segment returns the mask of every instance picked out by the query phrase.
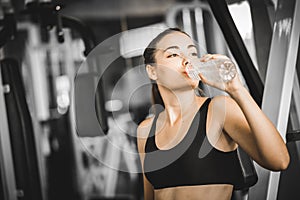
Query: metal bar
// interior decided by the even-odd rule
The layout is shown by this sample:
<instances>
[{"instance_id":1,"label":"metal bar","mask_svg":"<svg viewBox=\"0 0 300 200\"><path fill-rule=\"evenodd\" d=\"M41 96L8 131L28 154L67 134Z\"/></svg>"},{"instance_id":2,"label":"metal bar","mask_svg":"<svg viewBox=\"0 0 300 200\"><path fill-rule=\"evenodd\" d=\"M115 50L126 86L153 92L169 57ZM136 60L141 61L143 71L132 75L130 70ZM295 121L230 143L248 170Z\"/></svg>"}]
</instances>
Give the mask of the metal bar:
<instances>
[{"instance_id":1,"label":"metal bar","mask_svg":"<svg viewBox=\"0 0 300 200\"><path fill-rule=\"evenodd\" d=\"M300 2L295 0L286 1L284 0L279 0L278 2L271 46L267 72L263 97L262 108L265 114L267 115L277 128L284 140L287 127L292 91L296 65L297 55L295 52L298 52L300 28ZM262 168L257 165L257 170L259 177L259 181L254 187L250 188L250 199L257 200L272 200L276 199L278 189L279 173L271 172Z\"/></svg>"},{"instance_id":2,"label":"metal bar","mask_svg":"<svg viewBox=\"0 0 300 200\"><path fill-rule=\"evenodd\" d=\"M183 29L185 32L191 36L191 38L194 38L192 29L191 16L190 10L187 8L183 8L182 13Z\"/></svg>"},{"instance_id":3,"label":"metal bar","mask_svg":"<svg viewBox=\"0 0 300 200\"><path fill-rule=\"evenodd\" d=\"M0 119L1 117L0 124L0 169L1 177L3 178L2 182L3 188L4 186L3 191L5 199L13 200L17 200L17 198L16 194L17 194L15 178L14 167L12 155L10 138L7 117L5 102L4 95L5 90L2 84L2 78L1 69L0 71ZM6 86L6 92L9 92L9 86Z\"/></svg>"},{"instance_id":4,"label":"metal bar","mask_svg":"<svg viewBox=\"0 0 300 200\"><path fill-rule=\"evenodd\" d=\"M206 42L204 30L203 17L203 12L201 8L197 7L194 9L195 13L195 18L196 34L199 47L200 55L203 55L208 52L205 51L207 51Z\"/></svg>"},{"instance_id":5,"label":"metal bar","mask_svg":"<svg viewBox=\"0 0 300 200\"><path fill-rule=\"evenodd\" d=\"M111 197L115 196L116 192L117 185L119 173L118 171L113 168L119 167L120 162L121 158L121 153L122 153L119 148L115 148L117 147L121 147L122 145L117 137L116 138L116 130L114 130L115 132L113 133L111 133L110 141L108 147L106 151L105 160L109 168L107 171L106 175L107 181L104 193L106 197Z\"/></svg>"},{"instance_id":6,"label":"metal bar","mask_svg":"<svg viewBox=\"0 0 300 200\"><path fill-rule=\"evenodd\" d=\"M19 191L17 196L23 198L32 200L34 199L41 200L42 198L41 192L40 173L38 166L36 143L30 113L28 109L24 87L18 62L14 59L7 58L1 61L1 65L3 84L10 84L10 92L5 95L6 108L11 142L16 180L17 187Z\"/></svg>"},{"instance_id":7,"label":"metal bar","mask_svg":"<svg viewBox=\"0 0 300 200\"><path fill-rule=\"evenodd\" d=\"M38 27L28 23L24 24L20 24L18 28L28 30L28 44L26 49L27 55L29 62L30 77L32 78L33 96L33 100L35 107L36 115L39 121L44 121L48 120L50 116L49 107L49 96L47 91L48 85L46 78L46 68L40 64L44 62L45 58L44 52L41 51L41 48L39 48L40 40L39 30Z\"/></svg>"},{"instance_id":8,"label":"metal bar","mask_svg":"<svg viewBox=\"0 0 300 200\"><path fill-rule=\"evenodd\" d=\"M46 73L43 67L38 67L39 70L33 70L35 69L33 65L38 66L42 59L42 52L38 49L38 45L40 42L40 38L39 31L36 25L29 23L24 22L22 23L18 23L18 30L24 30L28 32L28 44L26 48L27 55L26 55L29 62L29 66L24 66L28 71L30 81L29 81L27 86L32 89L28 90L27 93L28 99L32 100L28 102L28 107L31 108L31 112L34 134L36 150L37 150L38 166L40 174L40 180L42 191L41 191L43 199L47 199L46 194L47 189L46 176L46 169L43 152L44 154L45 148L43 151L44 146L41 146L40 141L42 140L42 136L40 133L42 132L42 128L38 121L49 119L48 102L46 100L48 97L47 89L45 80L40 78ZM40 90L37 88L44 88L44 90ZM42 94L46 96L38 96L42 93ZM40 83L39 81L44 81ZM38 82L39 84L35 84ZM36 93L38 90L38 94Z\"/></svg>"},{"instance_id":9,"label":"metal bar","mask_svg":"<svg viewBox=\"0 0 300 200\"><path fill-rule=\"evenodd\" d=\"M181 4L177 4L170 9L168 11L166 14L166 22L167 26L171 27L175 27L177 26L176 17L178 13L179 12L184 9L193 9L197 7L198 8L202 8L200 9L209 11L210 10L209 6L205 3L201 2L202 3L197 2L193 2L193 3L186 4L182 3Z\"/></svg>"},{"instance_id":10,"label":"metal bar","mask_svg":"<svg viewBox=\"0 0 300 200\"><path fill-rule=\"evenodd\" d=\"M83 193L83 189L82 184L80 178L80 173L83 169L83 167L81 163L81 158L80 145L77 137L76 128L75 108L73 103L71 103L69 107L68 120L69 118L70 128L71 133L70 135L72 138L72 147L74 151L74 166L76 177L74 177L74 186L79 193ZM63 47L66 52L65 57L65 71L70 81L70 89L74 88L74 83L73 81L75 77L76 73L75 69L73 65L76 55L73 54L76 54L72 50L72 43L71 30L69 29L64 29L65 35L65 42L63 43ZM70 90L70 102L74 102L74 95L72 95Z\"/></svg>"}]
</instances>

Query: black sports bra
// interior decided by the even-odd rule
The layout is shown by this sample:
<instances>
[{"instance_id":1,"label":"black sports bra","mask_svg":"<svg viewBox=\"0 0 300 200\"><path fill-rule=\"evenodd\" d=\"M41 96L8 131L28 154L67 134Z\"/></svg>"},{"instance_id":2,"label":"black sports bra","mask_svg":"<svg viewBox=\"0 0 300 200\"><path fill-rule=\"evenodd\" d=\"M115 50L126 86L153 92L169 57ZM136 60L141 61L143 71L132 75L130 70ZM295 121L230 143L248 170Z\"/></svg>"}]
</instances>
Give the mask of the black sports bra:
<instances>
[{"instance_id":1,"label":"black sports bra","mask_svg":"<svg viewBox=\"0 0 300 200\"><path fill-rule=\"evenodd\" d=\"M155 139L155 135L157 115L155 117L148 137L146 143L145 148L144 171L145 175L155 189L159 189L171 187L196 185L217 184L230 184L235 186L243 182L242 173L237 154L237 150L226 152L218 150L211 145L207 139L206 134L206 122L208 106L211 100L209 97L202 105L194 118L190 127L187 133L181 141L173 148L166 150L161 150L156 146Z\"/></svg>"}]
</instances>

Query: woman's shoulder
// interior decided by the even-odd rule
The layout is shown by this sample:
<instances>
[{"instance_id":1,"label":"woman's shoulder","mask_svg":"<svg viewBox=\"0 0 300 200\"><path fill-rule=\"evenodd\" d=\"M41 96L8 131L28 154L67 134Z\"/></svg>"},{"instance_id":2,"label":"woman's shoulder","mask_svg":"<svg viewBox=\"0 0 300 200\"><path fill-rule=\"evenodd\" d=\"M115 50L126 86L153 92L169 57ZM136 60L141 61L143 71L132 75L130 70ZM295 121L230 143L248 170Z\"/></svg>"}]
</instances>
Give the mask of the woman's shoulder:
<instances>
[{"instance_id":1,"label":"woman's shoulder","mask_svg":"<svg viewBox=\"0 0 300 200\"><path fill-rule=\"evenodd\" d=\"M150 132L150 128L151 129L154 117L155 116L149 116L139 124L137 128L137 141L139 146L142 147L144 146Z\"/></svg>"},{"instance_id":2,"label":"woman's shoulder","mask_svg":"<svg viewBox=\"0 0 300 200\"><path fill-rule=\"evenodd\" d=\"M238 107L236 102L229 96L223 95L219 95L221 96L215 96L212 98L208 108L208 112L215 120L219 119L220 122L223 122L225 118L227 118L233 114L231 113L236 111Z\"/></svg>"},{"instance_id":3,"label":"woman's shoulder","mask_svg":"<svg viewBox=\"0 0 300 200\"><path fill-rule=\"evenodd\" d=\"M154 115L150 115L148 116L141 122L140 123L138 126L138 130L144 130L150 127L151 127L154 117Z\"/></svg>"},{"instance_id":4,"label":"woman's shoulder","mask_svg":"<svg viewBox=\"0 0 300 200\"><path fill-rule=\"evenodd\" d=\"M226 108L226 109L230 108L230 107L235 105L236 103L230 96L222 95L218 95L220 96L216 96L212 98L211 99L211 103L210 103L213 107L218 109L222 109Z\"/></svg>"}]
</instances>

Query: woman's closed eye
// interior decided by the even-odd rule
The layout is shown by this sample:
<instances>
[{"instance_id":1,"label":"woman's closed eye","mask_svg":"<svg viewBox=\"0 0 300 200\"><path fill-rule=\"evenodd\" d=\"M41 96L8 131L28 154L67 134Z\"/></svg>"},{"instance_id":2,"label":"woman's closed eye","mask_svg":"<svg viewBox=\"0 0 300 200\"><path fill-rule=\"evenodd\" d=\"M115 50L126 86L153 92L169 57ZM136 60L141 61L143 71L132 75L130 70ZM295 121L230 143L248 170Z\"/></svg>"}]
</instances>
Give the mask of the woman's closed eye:
<instances>
[{"instance_id":1,"label":"woman's closed eye","mask_svg":"<svg viewBox=\"0 0 300 200\"><path fill-rule=\"evenodd\" d=\"M192 55L190 56L196 57L199 55L195 52L190 54Z\"/></svg>"},{"instance_id":2,"label":"woman's closed eye","mask_svg":"<svg viewBox=\"0 0 300 200\"><path fill-rule=\"evenodd\" d=\"M167 58L172 58L181 56L177 53L169 53L167 56ZM193 52L188 54L190 55L188 56L197 57L198 56L197 52Z\"/></svg>"},{"instance_id":3,"label":"woman's closed eye","mask_svg":"<svg viewBox=\"0 0 300 200\"><path fill-rule=\"evenodd\" d=\"M180 56L176 53L172 53L168 55L167 58L170 58Z\"/></svg>"}]
</instances>

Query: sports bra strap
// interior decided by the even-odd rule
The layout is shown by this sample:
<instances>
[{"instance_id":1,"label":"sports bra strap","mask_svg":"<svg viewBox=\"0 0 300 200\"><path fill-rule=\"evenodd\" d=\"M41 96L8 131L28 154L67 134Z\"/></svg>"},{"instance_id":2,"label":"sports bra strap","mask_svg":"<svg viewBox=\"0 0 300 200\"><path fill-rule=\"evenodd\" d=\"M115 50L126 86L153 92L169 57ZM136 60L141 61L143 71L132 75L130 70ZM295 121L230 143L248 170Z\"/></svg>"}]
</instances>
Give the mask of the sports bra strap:
<instances>
[{"instance_id":1,"label":"sports bra strap","mask_svg":"<svg viewBox=\"0 0 300 200\"><path fill-rule=\"evenodd\" d=\"M146 142L145 149L145 153L146 153L158 150L158 149L155 144L155 138L156 122L158 118L160 112L163 112L161 111L157 113L156 113L154 117L151 129ZM204 128L205 132L206 130L206 124L207 112L208 106L211 100L211 98L207 98L203 104L200 107L197 114L196 115L200 113L200 122L199 127ZM207 134L201 134L203 137L203 135L205 136ZM202 120L203 119L205 120Z\"/></svg>"}]
</instances>

